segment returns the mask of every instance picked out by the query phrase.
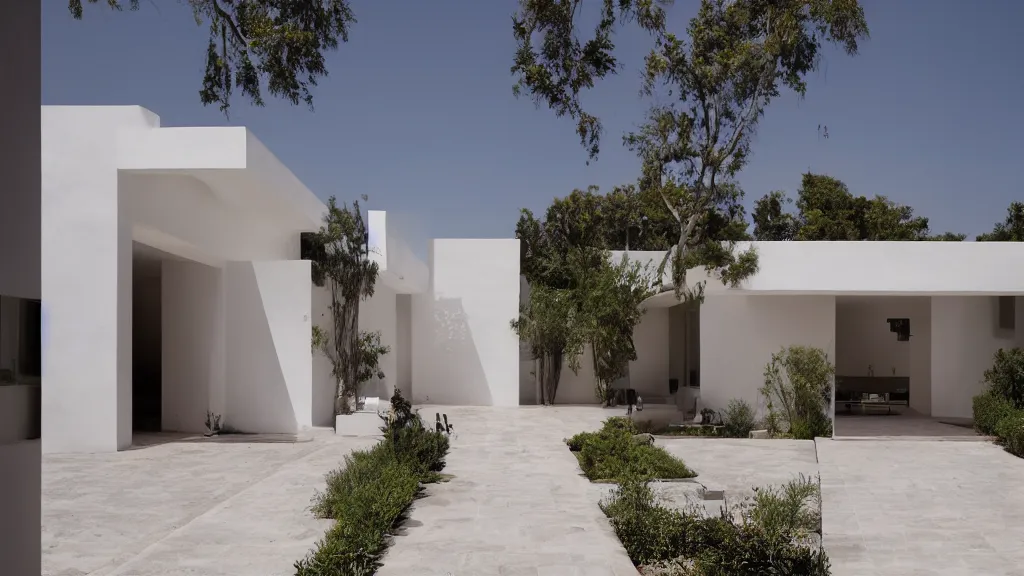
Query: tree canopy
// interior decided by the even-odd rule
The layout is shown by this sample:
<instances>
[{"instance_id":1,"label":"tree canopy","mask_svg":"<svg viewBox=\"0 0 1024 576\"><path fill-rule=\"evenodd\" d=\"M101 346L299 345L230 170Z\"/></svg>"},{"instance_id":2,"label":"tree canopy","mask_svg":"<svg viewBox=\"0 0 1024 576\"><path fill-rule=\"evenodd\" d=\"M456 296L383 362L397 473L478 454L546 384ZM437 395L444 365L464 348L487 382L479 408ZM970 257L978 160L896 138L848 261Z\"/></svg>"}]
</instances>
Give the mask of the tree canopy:
<instances>
[{"instance_id":1,"label":"tree canopy","mask_svg":"<svg viewBox=\"0 0 1024 576\"><path fill-rule=\"evenodd\" d=\"M1020 242L1024 242L1024 202L1012 202L1007 210L1007 215L1004 221L996 224L990 233L983 234L976 236L976 241L991 242L1004 242L1009 241Z\"/></svg>"},{"instance_id":2,"label":"tree canopy","mask_svg":"<svg viewBox=\"0 0 1024 576\"><path fill-rule=\"evenodd\" d=\"M831 176L807 173L802 178L795 203L796 213L786 210L794 201L781 191L772 191L757 201L752 216L754 226L753 235L756 240L823 240L827 241L854 240L926 240L961 241L966 238L963 234L946 233L934 236L930 235L928 218L915 215L912 207L896 203L881 195L869 198L852 194L845 183Z\"/></svg>"},{"instance_id":3,"label":"tree canopy","mask_svg":"<svg viewBox=\"0 0 1024 576\"><path fill-rule=\"evenodd\" d=\"M205 69L199 94L203 105L215 104L227 115L235 88L255 106L264 106L264 92L295 104L303 103L312 108L313 104L312 88L328 73L325 63L325 53L336 49L340 42L347 42L350 27L356 20L347 0L185 0L192 9L198 26L206 24L210 30L205 57ZM140 0L83 0L89 4L104 3L112 9L120 11L126 6L132 10L139 10ZM69 0L69 10L74 18L82 20L84 12L82 0Z\"/></svg>"},{"instance_id":4,"label":"tree canopy","mask_svg":"<svg viewBox=\"0 0 1024 576\"><path fill-rule=\"evenodd\" d=\"M555 198L542 219L536 218L530 210L523 210L516 228L521 248L521 270L530 285L529 295L512 327L538 360L537 377L543 402L547 404L554 402L563 363L578 372L581 356L588 345L592 348L598 396L604 401L608 383L624 375L629 361L637 358L631 334L643 313L642 302L652 295L655 282L647 266L624 259L614 262L609 251L625 239L624 229L643 209L642 204L624 187L607 196L601 195L595 186L586 190L576 190L564 198ZM644 237L638 230L633 232L637 239Z\"/></svg>"}]
</instances>

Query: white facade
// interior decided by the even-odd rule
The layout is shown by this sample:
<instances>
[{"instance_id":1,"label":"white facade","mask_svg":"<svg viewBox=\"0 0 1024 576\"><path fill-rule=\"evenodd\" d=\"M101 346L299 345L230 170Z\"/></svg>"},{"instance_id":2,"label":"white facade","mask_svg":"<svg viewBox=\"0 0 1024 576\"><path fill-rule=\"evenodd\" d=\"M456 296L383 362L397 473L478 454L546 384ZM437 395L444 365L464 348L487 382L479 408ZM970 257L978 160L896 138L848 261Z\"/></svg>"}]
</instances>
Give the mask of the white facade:
<instances>
[{"instance_id":1,"label":"white facade","mask_svg":"<svg viewBox=\"0 0 1024 576\"><path fill-rule=\"evenodd\" d=\"M312 285L310 263L300 258L300 235L320 228L326 207L245 128L165 128L151 111L132 106L42 108L42 295L46 308L46 352L43 359L42 428L43 452L93 452L125 449L137 431L206 432L208 414L220 415L223 428L256 433L295 433L311 426L332 426L335 385L327 359L310 351L311 325L329 326L327 290ZM396 385L412 395L412 295L428 291L429 270L388 224L385 211L367 212L371 251L381 270L375 294L361 305L360 329L379 331L390 352L380 361L386 378L366 384L363 393L388 397Z\"/></svg>"},{"instance_id":2,"label":"white facade","mask_svg":"<svg viewBox=\"0 0 1024 576\"><path fill-rule=\"evenodd\" d=\"M327 359L310 352L311 326L329 327L329 294L310 283L310 263L300 259L300 234L318 229L326 207L245 128L162 128L156 115L139 107L43 107L42 124L42 291L48 335L43 363L42 408L43 451L113 451L130 446L133 430L205 432L207 412L222 416L222 425L245 432L294 433L309 426L332 426L335 385ZM736 397L759 407L764 365L784 346L799 344L823 348L835 362L838 376L890 375L910 377L911 406L920 413L943 417L970 417L970 402L997 348L1024 345L1024 265L1024 245L1018 243L860 242L759 242L760 272L735 289L710 280L702 307L684 306L670 292L651 298L634 336L639 358L630 364L629 384L647 400L689 408L698 393L706 406L720 409ZM426 246L427 262L421 262L380 210L366 213L372 254L382 270L373 296L361 304L359 329L379 331L390 352L380 360L384 378L365 383L362 394L386 398L398 388L416 403L512 406L537 402L533 365L510 327L529 288L520 276L518 240L438 239ZM556 401L570 405L596 402L590 358L582 358L579 374L564 370ZM999 295L1016 298L1016 327L1001 329L997 320ZM913 338L898 343L885 320L909 317ZM632 260L659 262L663 252L631 252ZM694 270L689 280L700 281L705 273Z\"/></svg>"},{"instance_id":3,"label":"white facade","mask_svg":"<svg viewBox=\"0 0 1024 576\"><path fill-rule=\"evenodd\" d=\"M1024 243L875 242L756 242L760 271L737 288L727 288L716 280L708 280L704 305L700 306L698 335L688 335L699 344L699 394L705 406L722 410L731 399L742 399L757 407L764 407L758 389L763 383L763 371L772 354L789 345L805 345L824 349L836 366L837 376L909 376L910 406L921 414L944 418L971 418L971 398L982 390L983 371L991 366L994 353L1001 348L1024 347L1024 267L1013 264L1024 262ZM644 334L641 339L659 348L671 350L669 368L687 346L675 334L663 329L659 337ZM673 294L665 293L648 300L646 316L681 309ZM1014 328L999 327L999 296L1012 296L1016 303ZM912 336L909 342L898 342L889 329L887 318L910 318ZM660 388L663 384L646 379L630 384L641 392ZM630 258L659 262L663 253L630 253ZM702 269L689 272L690 282L707 279ZM660 367L666 361L649 354ZM638 370L631 366L632 381Z\"/></svg>"}]
</instances>

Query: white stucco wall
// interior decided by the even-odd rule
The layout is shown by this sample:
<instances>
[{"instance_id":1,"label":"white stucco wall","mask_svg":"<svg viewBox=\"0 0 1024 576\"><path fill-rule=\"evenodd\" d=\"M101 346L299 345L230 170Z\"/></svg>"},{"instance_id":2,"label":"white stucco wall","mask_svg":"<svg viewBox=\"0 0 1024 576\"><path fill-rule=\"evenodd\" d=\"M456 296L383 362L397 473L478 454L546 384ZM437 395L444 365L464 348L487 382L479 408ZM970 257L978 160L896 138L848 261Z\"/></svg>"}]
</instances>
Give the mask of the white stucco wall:
<instances>
[{"instance_id":1,"label":"white stucco wall","mask_svg":"<svg viewBox=\"0 0 1024 576\"><path fill-rule=\"evenodd\" d=\"M767 242L737 243L737 251L753 245L759 254L759 272L744 282L739 289L724 287L720 280L712 279L707 282L707 294L786 293L913 295L1024 294L1024 267L1007 267L1004 263L1019 261L1024 250L1020 243L992 242L855 242ZM659 264L665 252L629 252L631 259ZM688 272L690 282L697 282L708 277L702 268Z\"/></svg>"},{"instance_id":2,"label":"white stucco wall","mask_svg":"<svg viewBox=\"0 0 1024 576\"><path fill-rule=\"evenodd\" d=\"M387 401L393 393L398 376L397 303L396 292L382 282L378 282L373 296L360 304L359 325L360 331L373 332L380 332L381 344L389 348L389 353L379 358L380 368L385 375L385 379L379 379L375 376L361 386L360 395L381 398Z\"/></svg>"},{"instance_id":3,"label":"white stucco wall","mask_svg":"<svg viewBox=\"0 0 1024 576\"><path fill-rule=\"evenodd\" d=\"M225 383L223 273L221 269L190 262L164 261L162 265L161 285L162 333L161 426L163 430L199 433L204 432L207 410L223 415L224 408L214 411L210 401L214 394L223 395Z\"/></svg>"},{"instance_id":4,"label":"white stucco wall","mask_svg":"<svg viewBox=\"0 0 1024 576\"><path fill-rule=\"evenodd\" d=\"M976 297L962 296L958 297L933 297L931 309L931 377L932 385L931 412L934 417L972 418L972 397L984 389L983 372L992 366L994 353L1000 348L1015 347L1018 337L1015 332L998 329L997 319L997 299L989 296Z\"/></svg>"},{"instance_id":5,"label":"white stucco wall","mask_svg":"<svg viewBox=\"0 0 1024 576\"><path fill-rule=\"evenodd\" d=\"M396 311L397 329L395 350L397 377L396 384L405 398L412 398L412 311L411 294L397 294L396 299Z\"/></svg>"},{"instance_id":6,"label":"white stucco wall","mask_svg":"<svg viewBox=\"0 0 1024 576\"><path fill-rule=\"evenodd\" d=\"M887 318L911 317L907 299L896 297L860 298L849 302L841 297L837 300L836 313L836 371L838 376L868 376L868 365L873 367L874 376L897 376L906 377L910 375L910 342L897 342L895 333L890 332ZM912 330L915 334L919 331L916 318L910 318Z\"/></svg>"},{"instance_id":7,"label":"white stucco wall","mask_svg":"<svg viewBox=\"0 0 1024 576\"><path fill-rule=\"evenodd\" d=\"M517 338L509 324L518 314L519 292L519 240L458 240L440 239L432 241L429 253L431 274L429 292L412 296L412 394L415 403L444 403L472 405L516 406L519 402L519 350Z\"/></svg>"},{"instance_id":8,"label":"white stucco wall","mask_svg":"<svg viewBox=\"0 0 1024 576\"><path fill-rule=\"evenodd\" d=\"M332 373L332 365L326 356L318 351L312 354L312 421L314 426L334 426L334 396L336 392L336 383ZM311 321L327 334L332 334L332 318L330 314L331 297L327 287L318 287L311 283Z\"/></svg>"},{"instance_id":9,"label":"white stucco wall","mask_svg":"<svg viewBox=\"0 0 1024 576\"><path fill-rule=\"evenodd\" d=\"M812 346L825 350L834 363L836 334L835 313L835 297L829 296L708 296L701 308L700 360L701 364L701 397L705 406L717 410L724 409L732 398L745 400L756 409L763 409L764 403L758 391L764 382L763 373L773 354L787 346L796 345Z\"/></svg>"},{"instance_id":10,"label":"white stucco wall","mask_svg":"<svg viewBox=\"0 0 1024 576\"><path fill-rule=\"evenodd\" d=\"M239 262L229 263L225 270L227 406L224 423L242 431L257 431L267 433L293 433L312 424L311 295L311 273L309 261L289 261Z\"/></svg>"},{"instance_id":11,"label":"white stucco wall","mask_svg":"<svg viewBox=\"0 0 1024 576\"><path fill-rule=\"evenodd\" d=\"M48 452L111 451L127 447L131 442L131 378L132 240L130 223L119 200L118 175L114 153L118 130L148 129L155 118L141 109L129 107L97 108L85 119L63 107L42 109L42 217L46 225L42 229L42 297L46 308L48 343L43 357L42 418L43 451Z\"/></svg>"}]
</instances>

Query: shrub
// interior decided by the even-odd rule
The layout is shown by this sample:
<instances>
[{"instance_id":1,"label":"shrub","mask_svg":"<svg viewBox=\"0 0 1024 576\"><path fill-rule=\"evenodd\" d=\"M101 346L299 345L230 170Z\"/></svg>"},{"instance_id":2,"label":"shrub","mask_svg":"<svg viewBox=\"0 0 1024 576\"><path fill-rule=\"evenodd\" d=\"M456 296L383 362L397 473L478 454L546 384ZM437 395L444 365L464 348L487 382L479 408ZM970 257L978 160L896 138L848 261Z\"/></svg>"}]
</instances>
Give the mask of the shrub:
<instances>
[{"instance_id":1,"label":"shrub","mask_svg":"<svg viewBox=\"0 0 1024 576\"><path fill-rule=\"evenodd\" d=\"M742 400L735 399L730 401L726 409L723 413L723 436L734 438L748 438L751 431L755 429L756 425L756 420L754 411L748 403Z\"/></svg>"},{"instance_id":2,"label":"shrub","mask_svg":"<svg viewBox=\"0 0 1024 576\"><path fill-rule=\"evenodd\" d=\"M601 506L633 562L639 565L658 565L670 568L664 573L691 576L759 576L765 574L799 574L809 576L827 576L830 568L827 556L820 546L805 546L799 538L804 530L820 530L820 522L814 514L818 492L816 484L804 478L792 482L780 489L761 489L738 517L727 510L719 517L710 517L696 510L684 511L664 507L656 503L653 493L641 477L631 476L624 479Z\"/></svg>"},{"instance_id":3,"label":"shrub","mask_svg":"<svg viewBox=\"0 0 1024 576\"><path fill-rule=\"evenodd\" d=\"M696 475L683 462L660 447L640 442L635 439L636 428L630 419L617 417L608 419L599 431L579 433L566 441L570 449L574 452L586 477L592 481L604 480L617 481L632 475L650 479L690 478Z\"/></svg>"},{"instance_id":4,"label":"shrub","mask_svg":"<svg viewBox=\"0 0 1024 576\"><path fill-rule=\"evenodd\" d=\"M377 560L386 548L388 532L410 504L419 488L420 478L407 459L401 457L390 444L382 442L370 450L355 452L345 458L345 468L328 474L326 490L314 496L313 511L317 516L337 520L334 525L317 545L313 553L296 563L296 576L317 576L329 574L372 573L377 566Z\"/></svg>"},{"instance_id":5,"label":"shrub","mask_svg":"<svg viewBox=\"0 0 1024 576\"><path fill-rule=\"evenodd\" d=\"M1013 415L1015 411L1012 403L991 389L978 395L973 398L973 416L975 430L984 435L997 435L996 428L1000 421L1009 416Z\"/></svg>"},{"instance_id":6,"label":"shrub","mask_svg":"<svg viewBox=\"0 0 1024 576\"><path fill-rule=\"evenodd\" d=\"M835 369L824 350L802 346L790 346L773 355L764 372L765 382L761 392L765 399L768 412L765 425L771 435L804 439L813 439L817 437L830 437L832 433L831 399Z\"/></svg>"},{"instance_id":7,"label":"shrub","mask_svg":"<svg viewBox=\"0 0 1024 576\"><path fill-rule=\"evenodd\" d=\"M688 531L688 518L679 511L656 505L653 493L646 480L636 475L625 476L608 498L600 505L633 562L639 565L648 564L673 558L686 548L686 535Z\"/></svg>"},{"instance_id":8,"label":"shrub","mask_svg":"<svg viewBox=\"0 0 1024 576\"><path fill-rule=\"evenodd\" d=\"M984 373L985 380L989 385L991 391L1009 401L1018 409L1024 409L1024 348L999 349L994 356L993 366Z\"/></svg>"},{"instance_id":9,"label":"shrub","mask_svg":"<svg viewBox=\"0 0 1024 576\"><path fill-rule=\"evenodd\" d=\"M997 424L995 432L1006 450L1012 454L1024 458L1024 410L1018 410L1006 416Z\"/></svg>"},{"instance_id":10,"label":"shrub","mask_svg":"<svg viewBox=\"0 0 1024 576\"><path fill-rule=\"evenodd\" d=\"M315 516L336 520L334 524L306 557L295 563L296 576L333 576L338 575L369 576L375 572L381 556L387 548L392 527L401 519L421 488L421 483L437 480L449 446L447 435L425 428L408 403L397 390L392 399L391 412L383 429L384 439L369 450L356 451L345 457L345 466L326 475L326 490L315 495L311 507Z\"/></svg>"}]
</instances>

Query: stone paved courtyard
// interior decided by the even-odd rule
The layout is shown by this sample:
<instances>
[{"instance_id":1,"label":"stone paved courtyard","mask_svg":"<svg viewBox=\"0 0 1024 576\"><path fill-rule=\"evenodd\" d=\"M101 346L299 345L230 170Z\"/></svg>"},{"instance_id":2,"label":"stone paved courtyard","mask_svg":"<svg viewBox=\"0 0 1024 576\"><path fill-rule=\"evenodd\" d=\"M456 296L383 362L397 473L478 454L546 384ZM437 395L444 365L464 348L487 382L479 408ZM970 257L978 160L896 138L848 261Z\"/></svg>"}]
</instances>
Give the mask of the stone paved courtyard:
<instances>
[{"instance_id":1,"label":"stone paved courtyard","mask_svg":"<svg viewBox=\"0 0 1024 576\"><path fill-rule=\"evenodd\" d=\"M43 462L42 568L44 576L118 575L125 576L249 576L291 576L293 562L304 555L329 526L325 521L313 519L306 509L315 490L324 487L323 474L339 465L344 455L354 448L371 445L371 440L338 438L330 434L306 443L260 443L168 442L115 453L87 455L45 455Z\"/></svg>"},{"instance_id":2,"label":"stone paved courtyard","mask_svg":"<svg viewBox=\"0 0 1024 576\"><path fill-rule=\"evenodd\" d=\"M114 454L45 456L43 467L43 574L47 576L115 575L128 576L291 576L293 562L305 554L328 527L308 514L309 498L323 486L323 475L340 464L345 454L374 441L317 434L312 442L288 444L185 442L161 443ZM1024 462L985 442L924 440L763 441L682 438L658 441L697 471L701 483L736 497L753 486L779 484L801 473L822 475L825 540L836 576L944 575L1024 576ZM618 576L636 573L597 505L605 489L585 481L562 440L578 431L597 428L604 418L622 412L589 407L459 408L423 407L423 413L446 412L456 429L446 471L455 476L450 482L429 486L426 497L415 502L409 521L384 560L381 576L442 575Z\"/></svg>"},{"instance_id":3,"label":"stone paved courtyard","mask_svg":"<svg viewBox=\"0 0 1024 576\"><path fill-rule=\"evenodd\" d=\"M1016 458L989 442L880 440L876 441L818 441L818 454L822 478L824 543L832 559L834 576L911 576L916 575L955 576L965 575L1024 576L1024 459Z\"/></svg>"},{"instance_id":4,"label":"stone paved courtyard","mask_svg":"<svg viewBox=\"0 0 1024 576\"><path fill-rule=\"evenodd\" d=\"M604 418L622 412L583 407L530 407L499 409L424 407L421 412L432 420L435 412L447 413L457 432L445 471L455 476L451 482L429 486L426 498L416 501L411 516L413 526L397 539L378 576L403 576L411 574L430 576L633 576L637 573L598 506L602 491L580 475L576 461L562 440L580 431L597 429Z\"/></svg>"}]
</instances>

